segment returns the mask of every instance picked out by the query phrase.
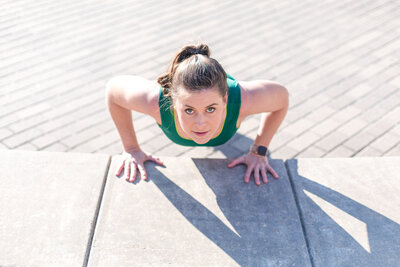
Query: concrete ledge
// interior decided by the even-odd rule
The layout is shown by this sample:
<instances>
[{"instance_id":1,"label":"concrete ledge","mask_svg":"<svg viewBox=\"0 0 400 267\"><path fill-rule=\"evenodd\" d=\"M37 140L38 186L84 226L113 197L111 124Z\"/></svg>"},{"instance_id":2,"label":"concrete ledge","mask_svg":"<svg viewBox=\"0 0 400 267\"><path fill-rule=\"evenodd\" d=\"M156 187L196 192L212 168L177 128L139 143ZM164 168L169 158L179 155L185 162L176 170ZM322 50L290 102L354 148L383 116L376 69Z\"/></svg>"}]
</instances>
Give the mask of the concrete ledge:
<instances>
[{"instance_id":1,"label":"concrete ledge","mask_svg":"<svg viewBox=\"0 0 400 267\"><path fill-rule=\"evenodd\" d=\"M148 166L150 181L137 181L131 185L124 180L113 175L118 158L114 157L111 166L111 171L108 178L93 244L89 266L119 266L172 264L191 266L196 265L241 266L310 266L307 250L297 210L283 161L273 159L272 164L280 175L279 181L271 178L269 184L258 187L253 183L243 184L244 165L230 170L227 166L229 160L219 159L163 158L166 167L155 166L152 162Z\"/></svg>"},{"instance_id":2,"label":"concrete ledge","mask_svg":"<svg viewBox=\"0 0 400 267\"><path fill-rule=\"evenodd\" d=\"M301 213L306 236L310 249L311 256L315 266L398 266L400 258L400 157L388 157L386 158L365 158L297 159L288 161L289 172L293 182Z\"/></svg>"},{"instance_id":3,"label":"concrete ledge","mask_svg":"<svg viewBox=\"0 0 400 267\"><path fill-rule=\"evenodd\" d=\"M84 262L87 249L90 242L95 215L104 179L104 175L108 168L109 156L105 155L19 151L0 150L0 252L0 266L81 266Z\"/></svg>"},{"instance_id":4,"label":"concrete ledge","mask_svg":"<svg viewBox=\"0 0 400 267\"><path fill-rule=\"evenodd\" d=\"M119 156L104 155L0 150L0 266L87 266L178 265L263 266L395 266L400 259L400 200L400 157L374 158L319 159L271 160L271 164L281 177L277 180L270 178L268 184L258 187L253 183L243 184L245 166L241 165L231 169L226 166L230 160L223 159L163 158L166 168L146 162L150 180L131 183L113 176Z\"/></svg>"}]
</instances>

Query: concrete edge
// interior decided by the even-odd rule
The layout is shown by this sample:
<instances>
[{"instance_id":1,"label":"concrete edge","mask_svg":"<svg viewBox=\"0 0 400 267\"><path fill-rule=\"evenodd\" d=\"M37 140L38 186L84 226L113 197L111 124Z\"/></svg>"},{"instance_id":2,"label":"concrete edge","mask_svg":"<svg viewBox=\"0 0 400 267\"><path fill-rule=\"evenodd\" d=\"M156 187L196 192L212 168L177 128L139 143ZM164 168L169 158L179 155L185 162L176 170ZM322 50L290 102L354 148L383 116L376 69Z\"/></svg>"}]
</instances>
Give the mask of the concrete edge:
<instances>
[{"instance_id":1,"label":"concrete edge","mask_svg":"<svg viewBox=\"0 0 400 267\"><path fill-rule=\"evenodd\" d=\"M102 185L99 196L95 211L93 217L91 230L87 245L84 259L82 267L86 267L87 266L89 261L91 249L92 248L93 240L96 229L98 217L101 206L103 199L106 184L108 175L110 170L110 166L112 161L112 157L113 156L109 155L108 162L105 169L104 174Z\"/></svg>"},{"instance_id":2,"label":"concrete edge","mask_svg":"<svg viewBox=\"0 0 400 267\"><path fill-rule=\"evenodd\" d=\"M315 266L313 258L310 250L310 246L304 222L304 217L300 207L299 200L297 196L297 192L294 185L293 176L294 175L291 171L289 164L289 162L295 162L296 166L297 164L297 159L285 159L284 163L285 167L289 180L293 196L295 201L300 223L301 223L301 227L303 235L307 250L309 258L310 264L313 267Z\"/></svg>"}]
</instances>

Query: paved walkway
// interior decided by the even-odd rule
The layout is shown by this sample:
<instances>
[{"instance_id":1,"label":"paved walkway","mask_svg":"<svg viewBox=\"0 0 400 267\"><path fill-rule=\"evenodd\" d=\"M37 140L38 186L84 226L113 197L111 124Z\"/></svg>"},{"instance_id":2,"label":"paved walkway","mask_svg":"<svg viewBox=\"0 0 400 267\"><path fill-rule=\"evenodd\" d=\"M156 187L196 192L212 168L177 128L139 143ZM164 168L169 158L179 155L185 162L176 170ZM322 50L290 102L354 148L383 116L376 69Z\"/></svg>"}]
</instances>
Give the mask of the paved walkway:
<instances>
[{"instance_id":1,"label":"paved walkway","mask_svg":"<svg viewBox=\"0 0 400 267\"><path fill-rule=\"evenodd\" d=\"M132 74L154 79L165 71L169 61L180 47L192 41L207 42L212 50L212 56L219 60L228 72L238 80L267 79L278 81L286 86L290 92L290 109L286 119L270 144L271 156L275 158L387 156L400 156L400 1L293 1L263 1L259 0L243 1L80 1L3 1L0 13L0 148L29 150L120 153L122 148L117 131L106 109L104 101L104 87L107 80L117 74ZM242 125L237 135L224 146L213 148L193 148L181 147L170 142L151 119L135 112L134 123L141 146L146 151L162 156L234 157L247 151L256 134L260 116L249 117Z\"/></svg>"}]
</instances>

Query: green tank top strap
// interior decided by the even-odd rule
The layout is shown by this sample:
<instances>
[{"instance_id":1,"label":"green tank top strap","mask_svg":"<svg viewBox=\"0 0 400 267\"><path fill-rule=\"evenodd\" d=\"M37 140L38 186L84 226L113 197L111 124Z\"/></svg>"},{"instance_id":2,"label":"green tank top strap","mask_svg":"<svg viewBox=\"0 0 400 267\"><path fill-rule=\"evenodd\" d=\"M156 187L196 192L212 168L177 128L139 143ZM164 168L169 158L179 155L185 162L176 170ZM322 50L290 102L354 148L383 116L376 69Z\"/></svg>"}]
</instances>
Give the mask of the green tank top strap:
<instances>
[{"instance_id":1,"label":"green tank top strap","mask_svg":"<svg viewBox=\"0 0 400 267\"><path fill-rule=\"evenodd\" d=\"M191 139L184 138L179 135L176 129L176 123L174 117L174 110L171 106L171 101L170 97L165 97L162 92L162 88L160 85L159 98L159 105L161 120L161 125L157 124L171 141L177 144L185 146L217 146L226 143L235 134L238 129L236 126L241 106L241 96L240 87L237 81L227 73L228 96L227 111L222 130L219 135L208 142L204 144L198 144Z\"/></svg>"}]
</instances>

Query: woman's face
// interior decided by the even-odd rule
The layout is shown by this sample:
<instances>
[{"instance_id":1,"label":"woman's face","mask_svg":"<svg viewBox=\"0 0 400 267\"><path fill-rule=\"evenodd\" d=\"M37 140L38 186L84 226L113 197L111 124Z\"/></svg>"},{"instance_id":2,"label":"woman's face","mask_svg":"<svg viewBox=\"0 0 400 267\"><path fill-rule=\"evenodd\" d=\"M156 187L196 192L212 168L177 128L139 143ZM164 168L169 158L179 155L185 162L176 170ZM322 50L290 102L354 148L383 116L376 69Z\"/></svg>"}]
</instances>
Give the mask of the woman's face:
<instances>
[{"instance_id":1,"label":"woman's face","mask_svg":"<svg viewBox=\"0 0 400 267\"><path fill-rule=\"evenodd\" d=\"M225 115L227 96L223 98L216 87L212 87L195 92L190 92L187 90L179 88L179 94L174 102L174 106L178 121L182 130L183 130L186 136L199 144L203 144L207 142L218 135L224 121Z\"/></svg>"}]
</instances>

